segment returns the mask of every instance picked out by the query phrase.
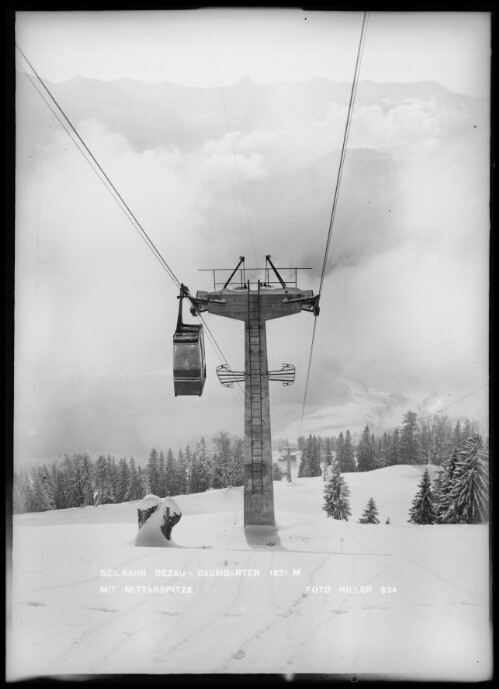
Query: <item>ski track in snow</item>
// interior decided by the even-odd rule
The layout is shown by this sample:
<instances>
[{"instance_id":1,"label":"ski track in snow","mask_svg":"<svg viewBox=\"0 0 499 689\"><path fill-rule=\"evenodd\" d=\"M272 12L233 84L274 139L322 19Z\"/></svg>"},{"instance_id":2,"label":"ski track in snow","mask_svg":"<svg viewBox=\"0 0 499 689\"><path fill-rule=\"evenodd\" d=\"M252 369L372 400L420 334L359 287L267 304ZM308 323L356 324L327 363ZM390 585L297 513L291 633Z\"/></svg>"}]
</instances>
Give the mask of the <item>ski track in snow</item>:
<instances>
[{"instance_id":1,"label":"ski track in snow","mask_svg":"<svg viewBox=\"0 0 499 689\"><path fill-rule=\"evenodd\" d=\"M32 590L41 591L53 589L60 589L66 587L72 587L97 581L101 579L100 575L96 575L89 578L64 584L56 584L48 586L39 587ZM124 562L119 564L115 569L126 569L128 565L138 561L143 560L147 557L147 554L143 554L129 559Z\"/></svg>"},{"instance_id":2,"label":"ski track in snow","mask_svg":"<svg viewBox=\"0 0 499 689\"><path fill-rule=\"evenodd\" d=\"M105 652L98 658L90 670L101 667L106 661L108 657L114 655L125 645L130 645L132 651L137 636L139 636L145 631L149 632L153 630L160 624L165 624L157 612L152 618L148 617L146 624L139 628L135 628L131 631L125 632L126 635L117 642L106 648ZM101 640L104 642L109 638L113 638L113 626L120 632L123 617L127 619L136 612L151 605L151 601L146 596L141 600L139 597L139 602L131 609L126 609L120 613L108 623L100 626L99 631L105 632L105 639ZM194 603L190 601L182 612L182 615L187 614ZM167 578L161 583L166 586L171 579ZM187 565L194 560L194 556L187 561Z\"/></svg>"},{"instance_id":3,"label":"ski track in snow","mask_svg":"<svg viewBox=\"0 0 499 689\"><path fill-rule=\"evenodd\" d=\"M250 646L256 642L262 640L264 644L266 639L263 639L275 626L283 624L283 620L294 614L297 609L304 601L307 597L307 593L301 593L288 606L282 617L276 617L265 625L262 629L246 638L243 642L240 647L222 666L215 669L214 672L219 673L229 672L234 663L247 655ZM308 576L308 584L310 585L313 580L314 576L326 563L330 559L326 556Z\"/></svg>"},{"instance_id":4,"label":"ski track in snow","mask_svg":"<svg viewBox=\"0 0 499 689\"><path fill-rule=\"evenodd\" d=\"M448 587L458 590L475 599L477 602L481 600L481 596L480 596L474 592L459 586L454 582L452 582L445 578L438 572L412 558L405 555L398 555L402 558L427 572L432 575L441 586L442 590L448 595Z\"/></svg>"},{"instance_id":5,"label":"ski track in snow","mask_svg":"<svg viewBox=\"0 0 499 689\"><path fill-rule=\"evenodd\" d=\"M236 585L236 594L228 595L226 604L223 611L212 613L203 624L197 626L197 629L193 632L188 631L182 638L172 645L166 648L167 655L180 650L185 652L186 648L190 653L190 648L195 644L207 637L215 636L214 628L218 623L212 619L213 616L217 617L227 617L236 616L233 611L242 593L243 578L235 579ZM209 598L211 592L217 588L216 579L211 579L208 590L202 593ZM157 664L164 662L164 656L157 656L155 660ZM203 580L203 586L207 583ZM220 637L217 642L221 642ZM213 672L217 672L216 668Z\"/></svg>"}]
</instances>

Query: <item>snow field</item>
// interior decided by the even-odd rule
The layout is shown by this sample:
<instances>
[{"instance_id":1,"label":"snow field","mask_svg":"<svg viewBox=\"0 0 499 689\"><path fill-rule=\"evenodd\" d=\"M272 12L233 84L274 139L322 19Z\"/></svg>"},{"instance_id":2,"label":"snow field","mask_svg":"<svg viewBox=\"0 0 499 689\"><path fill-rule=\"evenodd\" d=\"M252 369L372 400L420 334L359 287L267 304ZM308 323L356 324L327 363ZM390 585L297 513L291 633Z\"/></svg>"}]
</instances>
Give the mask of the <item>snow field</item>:
<instances>
[{"instance_id":1,"label":"snow field","mask_svg":"<svg viewBox=\"0 0 499 689\"><path fill-rule=\"evenodd\" d=\"M487 525L419 526L407 523L407 513L424 467L397 466L366 473L345 475L351 490L352 519L348 523L328 519L322 509L322 477L274 482L277 526L243 528L243 488L224 489L174 498L182 511L182 520L172 529L172 548L135 547L138 502L15 516L14 531L11 645L8 660L8 677L81 673L341 673L352 674L375 673L426 679L478 680L491 676L488 585L488 529ZM356 523L371 495L378 505L381 525L361 525ZM260 576L202 576L202 570L257 570ZM125 586L168 587L181 590L167 593L126 593ZM145 570L146 576L101 576L101 571ZM164 571L167 576L155 577L155 570Z\"/></svg>"}]
</instances>

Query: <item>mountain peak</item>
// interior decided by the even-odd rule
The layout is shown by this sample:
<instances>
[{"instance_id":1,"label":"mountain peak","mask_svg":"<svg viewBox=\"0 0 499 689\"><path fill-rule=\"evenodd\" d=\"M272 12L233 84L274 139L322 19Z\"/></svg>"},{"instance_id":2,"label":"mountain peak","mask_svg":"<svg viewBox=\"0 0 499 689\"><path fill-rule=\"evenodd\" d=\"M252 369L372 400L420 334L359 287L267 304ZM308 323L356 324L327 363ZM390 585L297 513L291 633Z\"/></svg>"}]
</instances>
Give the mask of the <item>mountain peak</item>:
<instances>
[{"instance_id":1,"label":"mountain peak","mask_svg":"<svg viewBox=\"0 0 499 689\"><path fill-rule=\"evenodd\" d=\"M239 80L238 85L243 86L255 86L257 82L255 82L247 75L245 75Z\"/></svg>"}]
</instances>

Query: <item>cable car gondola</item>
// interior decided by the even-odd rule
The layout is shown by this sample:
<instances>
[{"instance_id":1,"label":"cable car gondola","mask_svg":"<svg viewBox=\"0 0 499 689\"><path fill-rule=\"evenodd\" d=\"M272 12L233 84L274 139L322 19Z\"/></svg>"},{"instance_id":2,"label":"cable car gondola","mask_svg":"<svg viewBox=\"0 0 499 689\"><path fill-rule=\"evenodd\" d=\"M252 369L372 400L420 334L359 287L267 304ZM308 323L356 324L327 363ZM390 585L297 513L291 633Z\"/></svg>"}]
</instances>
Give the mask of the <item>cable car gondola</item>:
<instances>
[{"instance_id":1,"label":"cable car gondola","mask_svg":"<svg viewBox=\"0 0 499 689\"><path fill-rule=\"evenodd\" d=\"M206 378L206 370L203 329L202 324L184 324L182 318L182 305L184 297L188 294L187 288L182 284L179 299L179 309L177 325L173 338L173 372L175 396L192 395L201 396Z\"/></svg>"}]
</instances>

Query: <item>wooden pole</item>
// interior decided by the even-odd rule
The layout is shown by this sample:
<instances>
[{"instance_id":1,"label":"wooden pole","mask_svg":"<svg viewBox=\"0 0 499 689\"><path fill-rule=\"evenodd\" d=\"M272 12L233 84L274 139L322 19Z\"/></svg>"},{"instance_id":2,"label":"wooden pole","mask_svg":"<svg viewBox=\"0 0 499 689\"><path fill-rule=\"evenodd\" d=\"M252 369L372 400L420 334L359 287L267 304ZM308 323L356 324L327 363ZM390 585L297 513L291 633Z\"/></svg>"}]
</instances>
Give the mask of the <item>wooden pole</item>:
<instances>
[{"instance_id":1,"label":"wooden pole","mask_svg":"<svg viewBox=\"0 0 499 689\"><path fill-rule=\"evenodd\" d=\"M290 449L288 446L287 451L287 481L290 482L291 482L291 462Z\"/></svg>"}]
</instances>

